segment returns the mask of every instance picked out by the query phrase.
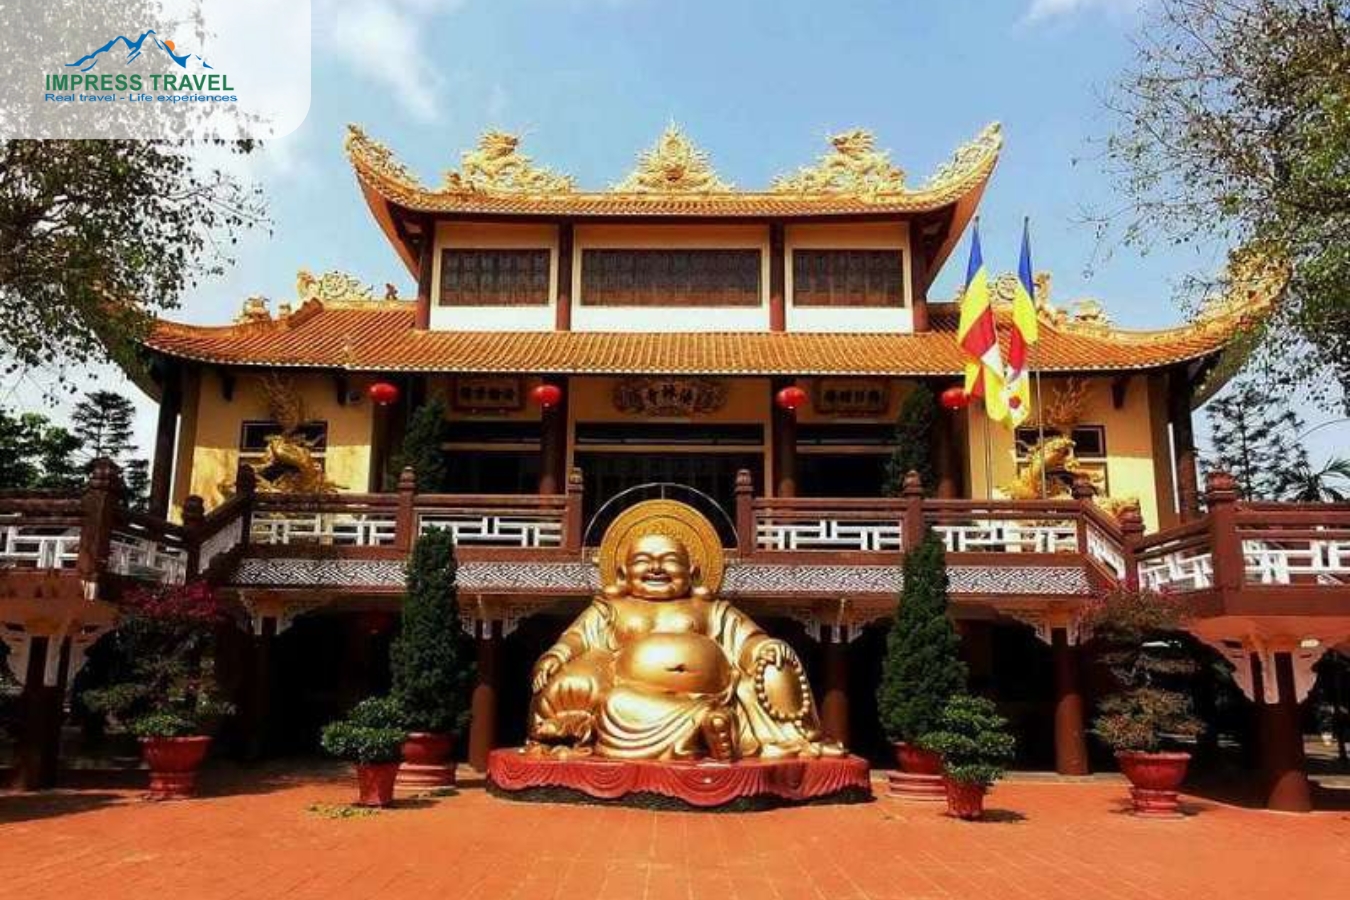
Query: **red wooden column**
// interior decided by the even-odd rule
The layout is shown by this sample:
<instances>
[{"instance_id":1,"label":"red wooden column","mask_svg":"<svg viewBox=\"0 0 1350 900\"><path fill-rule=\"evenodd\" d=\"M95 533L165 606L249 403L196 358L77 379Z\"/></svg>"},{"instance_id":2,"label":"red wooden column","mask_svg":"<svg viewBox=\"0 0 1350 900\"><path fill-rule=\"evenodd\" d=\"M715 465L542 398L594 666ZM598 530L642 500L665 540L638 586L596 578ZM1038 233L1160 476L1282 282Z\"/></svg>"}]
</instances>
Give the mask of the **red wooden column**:
<instances>
[{"instance_id":1,"label":"red wooden column","mask_svg":"<svg viewBox=\"0 0 1350 900\"><path fill-rule=\"evenodd\" d=\"M1197 469L1198 455L1195 444L1191 410L1192 389L1183 371L1173 371L1169 379L1168 404L1168 415L1172 430L1174 462L1176 472L1179 512L1182 521L1192 521L1200 517L1200 493Z\"/></svg>"},{"instance_id":2,"label":"red wooden column","mask_svg":"<svg viewBox=\"0 0 1350 900\"><path fill-rule=\"evenodd\" d=\"M797 421L795 412L781 407L777 402L777 395L780 390L796 383L795 378L775 379L771 382L770 398L772 429L771 439L774 476L774 497L795 498L797 489Z\"/></svg>"},{"instance_id":3,"label":"red wooden column","mask_svg":"<svg viewBox=\"0 0 1350 900\"><path fill-rule=\"evenodd\" d=\"M558 224L558 247L555 321L555 331L571 331L573 297L572 299L574 242L574 227L572 222L568 221Z\"/></svg>"},{"instance_id":4,"label":"red wooden column","mask_svg":"<svg viewBox=\"0 0 1350 900\"><path fill-rule=\"evenodd\" d=\"M1257 705L1257 731L1258 753L1268 809L1288 812L1307 812L1312 810L1311 792L1305 769L1305 756L1292 657L1288 651L1251 655L1253 698ZM1269 700L1265 689L1267 681L1274 679L1273 702ZM1268 665L1261 664L1264 657Z\"/></svg>"},{"instance_id":5,"label":"red wooden column","mask_svg":"<svg viewBox=\"0 0 1350 900\"><path fill-rule=\"evenodd\" d=\"M20 726L14 752L14 786L21 790L42 790L55 786L58 772L60 735L64 717L64 699L70 650L69 641L62 637L33 635L26 638L29 642L29 654L20 701ZM55 684L46 684L46 675L49 668L56 670Z\"/></svg>"},{"instance_id":6,"label":"red wooden column","mask_svg":"<svg viewBox=\"0 0 1350 900\"><path fill-rule=\"evenodd\" d=\"M821 706L821 726L824 736L848 747L851 733L848 690L849 648L847 626L826 625L821 628L823 643L823 690Z\"/></svg>"},{"instance_id":7,"label":"red wooden column","mask_svg":"<svg viewBox=\"0 0 1350 900\"><path fill-rule=\"evenodd\" d=\"M182 379L180 371L174 366L165 371L158 412L148 507L147 512L162 519L167 516L172 490L172 476L175 458L177 429L182 406Z\"/></svg>"},{"instance_id":8,"label":"red wooden column","mask_svg":"<svg viewBox=\"0 0 1350 900\"><path fill-rule=\"evenodd\" d=\"M543 382L559 387L562 392L560 403L541 412L541 440L540 444L541 460L538 492L542 495L563 494L566 490L568 427L569 383L567 376L548 376Z\"/></svg>"},{"instance_id":9,"label":"red wooden column","mask_svg":"<svg viewBox=\"0 0 1350 900\"><path fill-rule=\"evenodd\" d=\"M503 622L479 619L476 623L476 679L471 702L471 715L468 745L468 763L478 771L486 771L489 752L496 747L497 738L498 692Z\"/></svg>"},{"instance_id":10,"label":"red wooden column","mask_svg":"<svg viewBox=\"0 0 1350 900\"><path fill-rule=\"evenodd\" d=\"M418 274L418 290L416 302L415 328L425 330L429 328L431 310L433 303L432 295L435 288L433 280L435 237L436 225L433 219L428 216L421 219L421 235L419 247Z\"/></svg>"},{"instance_id":11,"label":"red wooden column","mask_svg":"<svg viewBox=\"0 0 1350 900\"><path fill-rule=\"evenodd\" d=\"M786 290L785 283L786 263L784 225L780 221L769 224L769 330L776 332L784 331L786 327Z\"/></svg>"},{"instance_id":12,"label":"red wooden column","mask_svg":"<svg viewBox=\"0 0 1350 900\"><path fill-rule=\"evenodd\" d=\"M273 676L273 651L279 624L277 616L266 615L255 618L249 638L249 666L244 688L244 701L240 708L244 731L243 737L245 758L255 760L264 757L271 748L271 700Z\"/></svg>"},{"instance_id":13,"label":"red wooden column","mask_svg":"<svg viewBox=\"0 0 1350 900\"><path fill-rule=\"evenodd\" d=\"M1051 629L1051 642L1055 687L1055 752L1057 773L1065 775L1085 775L1089 773L1080 678L1079 648L1071 643L1068 628L1056 627Z\"/></svg>"}]
</instances>

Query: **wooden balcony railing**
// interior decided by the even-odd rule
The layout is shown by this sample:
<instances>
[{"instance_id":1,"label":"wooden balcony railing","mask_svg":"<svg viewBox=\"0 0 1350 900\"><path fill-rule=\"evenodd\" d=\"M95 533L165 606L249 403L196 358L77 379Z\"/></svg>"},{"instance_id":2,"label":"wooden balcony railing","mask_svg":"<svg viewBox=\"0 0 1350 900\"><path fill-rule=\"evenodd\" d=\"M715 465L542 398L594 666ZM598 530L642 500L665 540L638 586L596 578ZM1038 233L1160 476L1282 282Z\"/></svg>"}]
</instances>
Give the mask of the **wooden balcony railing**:
<instances>
[{"instance_id":1,"label":"wooden balcony railing","mask_svg":"<svg viewBox=\"0 0 1350 900\"><path fill-rule=\"evenodd\" d=\"M1119 522L1093 503L1090 486L1080 481L1072 499L1039 501L927 499L916 477L908 478L899 498L756 498L748 471L738 477L735 508L736 556L742 561L845 564L893 564L930 529L940 535L950 553L993 565L1030 563L1032 558L1061 557L1089 567L1097 586L1132 585L1181 593L1269 595L1268 591L1346 588L1350 599L1350 504L1239 503L1230 478L1212 474L1206 485L1207 513L1203 518L1146 536L1137 513L1126 513ZM251 468L241 467L234 496L206 515L199 497L187 498L181 526L124 507L115 466L101 460L80 496L36 492L0 495L0 569L78 573L91 597L105 575L146 582L177 583L202 576L246 553L278 557L315 552L382 557L406 556L417 536L435 528L450 530L466 553L495 558L584 559L582 477L572 471L565 493L556 495L450 495L417 493L412 471L405 471L395 493L299 495L258 494Z\"/></svg>"}]
</instances>

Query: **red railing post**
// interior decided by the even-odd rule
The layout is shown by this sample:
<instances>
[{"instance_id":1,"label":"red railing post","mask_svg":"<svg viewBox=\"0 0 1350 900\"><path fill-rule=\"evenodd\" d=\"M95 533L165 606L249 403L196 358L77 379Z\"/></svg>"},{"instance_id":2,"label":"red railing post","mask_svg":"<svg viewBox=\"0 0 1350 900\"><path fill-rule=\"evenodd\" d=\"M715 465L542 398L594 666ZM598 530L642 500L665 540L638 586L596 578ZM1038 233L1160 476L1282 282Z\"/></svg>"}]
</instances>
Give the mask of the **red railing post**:
<instances>
[{"instance_id":1,"label":"red railing post","mask_svg":"<svg viewBox=\"0 0 1350 900\"><path fill-rule=\"evenodd\" d=\"M397 508L395 520L394 549L406 553L411 549L415 540L416 522L415 500L416 496L416 475L412 467L404 467L400 474L397 485Z\"/></svg>"},{"instance_id":2,"label":"red railing post","mask_svg":"<svg viewBox=\"0 0 1350 900\"><path fill-rule=\"evenodd\" d=\"M240 529L239 546L244 547L251 543L251 533L257 485L256 474L251 466L247 464L240 464L236 472L235 493L240 499L240 507L239 516L241 525Z\"/></svg>"},{"instance_id":3,"label":"red railing post","mask_svg":"<svg viewBox=\"0 0 1350 900\"><path fill-rule=\"evenodd\" d=\"M77 570L88 591L96 597L99 580L106 570L110 553L112 535L121 498L120 474L115 462L105 457L94 460L90 477L82 498L82 518L77 565Z\"/></svg>"},{"instance_id":4,"label":"red railing post","mask_svg":"<svg viewBox=\"0 0 1350 900\"><path fill-rule=\"evenodd\" d=\"M1236 480L1229 473L1221 471L1212 471L1207 474L1205 485L1205 497L1208 513L1214 588L1221 592L1241 590L1245 580L1245 560L1236 525L1237 502L1238 496Z\"/></svg>"},{"instance_id":5,"label":"red railing post","mask_svg":"<svg viewBox=\"0 0 1350 900\"><path fill-rule=\"evenodd\" d=\"M584 481L581 469L573 466L567 476L563 526L563 547L570 551L580 552L582 548L584 521Z\"/></svg>"},{"instance_id":6,"label":"red railing post","mask_svg":"<svg viewBox=\"0 0 1350 900\"><path fill-rule=\"evenodd\" d=\"M182 521L186 534L186 557L185 562L186 572L185 577L189 582L197 575L200 561L201 530L205 517L204 503L200 495L188 495L184 503L182 513Z\"/></svg>"},{"instance_id":7,"label":"red railing post","mask_svg":"<svg viewBox=\"0 0 1350 900\"><path fill-rule=\"evenodd\" d=\"M904 508L901 529L902 548L907 552L919 546L922 542L924 534L923 508L924 486L918 471L911 470L904 476L901 492L904 503Z\"/></svg>"},{"instance_id":8,"label":"red railing post","mask_svg":"<svg viewBox=\"0 0 1350 900\"><path fill-rule=\"evenodd\" d=\"M1093 502L1096 491L1091 479L1084 473L1077 473L1074 477L1071 488L1071 497L1078 502L1079 508L1076 519L1076 532L1078 552L1085 556L1089 553L1088 528L1088 508Z\"/></svg>"},{"instance_id":9,"label":"red railing post","mask_svg":"<svg viewBox=\"0 0 1350 900\"><path fill-rule=\"evenodd\" d=\"M752 475L748 469L737 470L735 485L735 525L737 533L738 551L742 559L754 554L758 544L753 499L754 486Z\"/></svg>"},{"instance_id":10,"label":"red railing post","mask_svg":"<svg viewBox=\"0 0 1350 900\"><path fill-rule=\"evenodd\" d=\"M1122 534L1122 554L1124 565L1124 585L1127 590L1136 590L1140 587L1138 555L1138 545L1144 535L1144 522L1138 506L1133 505L1126 508L1119 516L1119 522Z\"/></svg>"}]
</instances>

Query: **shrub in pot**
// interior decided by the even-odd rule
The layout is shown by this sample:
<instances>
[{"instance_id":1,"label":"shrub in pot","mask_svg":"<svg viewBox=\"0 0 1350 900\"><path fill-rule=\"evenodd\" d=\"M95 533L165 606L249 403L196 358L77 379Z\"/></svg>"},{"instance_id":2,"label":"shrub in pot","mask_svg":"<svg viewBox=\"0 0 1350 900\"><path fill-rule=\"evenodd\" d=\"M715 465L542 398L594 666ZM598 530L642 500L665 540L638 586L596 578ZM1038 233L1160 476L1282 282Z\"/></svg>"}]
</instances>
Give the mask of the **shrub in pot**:
<instances>
[{"instance_id":1,"label":"shrub in pot","mask_svg":"<svg viewBox=\"0 0 1350 900\"><path fill-rule=\"evenodd\" d=\"M323 729L320 739L321 746L327 753L354 764L358 787L357 806L383 807L392 802L396 777L407 732L402 725L402 712L391 698L370 698L358 704L346 719L331 723Z\"/></svg>"},{"instance_id":2,"label":"shrub in pot","mask_svg":"<svg viewBox=\"0 0 1350 900\"><path fill-rule=\"evenodd\" d=\"M993 703L988 699L963 694L954 696L943 710L934 729L918 739L920 745L940 755L943 761L949 814L965 820L974 820L983 817L985 795L992 784L1003 776L1006 764L1012 759L1015 749L1015 739L1008 733L1006 720L998 714Z\"/></svg>"},{"instance_id":3,"label":"shrub in pot","mask_svg":"<svg viewBox=\"0 0 1350 900\"><path fill-rule=\"evenodd\" d=\"M447 531L432 530L418 538L408 565L400 632L391 648L392 694L402 711L408 733L398 780L399 788L415 791L453 785L455 769L450 759L453 737L465 724L474 671L473 648L461 625L456 593L456 565L453 536Z\"/></svg>"},{"instance_id":4,"label":"shrub in pot","mask_svg":"<svg viewBox=\"0 0 1350 900\"><path fill-rule=\"evenodd\" d=\"M950 699L966 689L966 668L959 658L960 639L947 614L949 588L944 546L938 536L928 530L920 544L907 554L904 563L904 582L895 618L889 631L877 700L882 729L895 746L900 772L890 777L890 794L913 799L940 800L945 796L940 757L916 743L918 738L936 727L940 714Z\"/></svg>"},{"instance_id":5,"label":"shrub in pot","mask_svg":"<svg viewBox=\"0 0 1350 900\"><path fill-rule=\"evenodd\" d=\"M116 661L107 685L86 690L81 699L90 710L107 716L115 726L134 734L140 740L143 756L150 770L150 799L179 799L195 794L196 775L211 743L209 732L220 718L233 712L233 706L222 699L214 676L217 629L237 619L238 609L223 604L207 585L197 582L130 591L122 601L121 617L114 635Z\"/></svg>"},{"instance_id":6,"label":"shrub in pot","mask_svg":"<svg viewBox=\"0 0 1350 900\"><path fill-rule=\"evenodd\" d=\"M1173 687L1195 671L1195 664L1177 638L1185 615L1180 602L1166 595L1148 591L1117 591L1102 598L1090 611L1086 620L1100 649L1098 657L1108 665L1120 689L1102 700L1092 731L1115 751L1122 773L1130 780L1134 813L1145 816L1171 818L1180 816L1178 792L1187 770L1191 755L1174 747L1179 741L1197 738L1204 726L1193 716L1189 696Z\"/></svg>"}]
</instances>

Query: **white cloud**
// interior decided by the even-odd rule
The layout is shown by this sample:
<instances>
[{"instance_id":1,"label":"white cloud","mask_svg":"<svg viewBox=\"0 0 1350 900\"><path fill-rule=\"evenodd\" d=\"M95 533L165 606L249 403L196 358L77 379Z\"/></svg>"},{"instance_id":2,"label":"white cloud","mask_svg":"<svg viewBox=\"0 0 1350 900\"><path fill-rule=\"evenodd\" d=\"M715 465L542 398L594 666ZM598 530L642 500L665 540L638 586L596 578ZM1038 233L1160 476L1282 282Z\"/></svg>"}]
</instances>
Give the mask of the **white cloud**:
<instances>
[{"instance_id":1,"label":"white cloud","mask_svg":"<svg viewBox=\"0 0 1350 900\"><path fill-rule=\"evenodd\" d=\"M1148 4L1149 0L1032 0L1023 20L1029 22L1036 22L1065 17L1087 11L1101 11L1113 14L1129 14Z\"/></svg>"},{"instance_id":2,"label":"white cloud","mask_svg":"<svg viewBox=\"0 0 1350 900\"><path fill-rule=\"evenodd\" d=\"M345 64L387 87L409 114L424 122L436 120L438 114L436 99L441 82L439 71L430 62L436 55L426 42L431 20L461 7L466 0L316 0L316 50L333 52Z\"/></svg>"}]
</instances>

